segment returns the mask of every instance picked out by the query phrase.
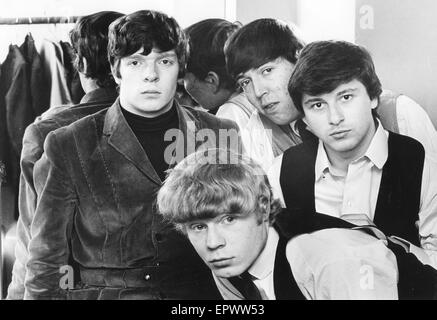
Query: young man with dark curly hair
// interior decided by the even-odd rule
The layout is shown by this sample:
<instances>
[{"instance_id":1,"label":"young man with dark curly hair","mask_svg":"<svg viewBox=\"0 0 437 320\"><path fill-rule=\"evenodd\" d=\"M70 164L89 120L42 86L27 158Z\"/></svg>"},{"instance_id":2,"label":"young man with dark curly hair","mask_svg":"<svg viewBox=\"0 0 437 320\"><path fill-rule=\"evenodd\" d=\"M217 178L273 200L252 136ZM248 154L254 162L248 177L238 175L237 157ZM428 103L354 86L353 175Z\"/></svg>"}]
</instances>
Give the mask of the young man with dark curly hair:
<instances>
[{"instance_id":1,"label":"young man with dark curly hair","mask_svg":"<svg viewBox=\"0 0 437 320\"><path fill-rule=\"evenodd\" d=\"M25 287L25 299L209 299L218 297L217 289L207 270L187 240L177 232L156 213L155 204L156 194L165 177L165 171L197 148L219 145L224 130L237 138L223 145L239 149L237 126L230 121L221 120L207 113L179 106L174 99L178 78L184 75L187 45L185 35L175 20L164 13L142 10L119 18L110 25L108 55L113 75L119 87L119 98L108 108L49 134L45 144L45 153L34 175L45 177L45 185L37 186L38 204L32 224ZM66 282L63 270L75 272L74 283Z\"/></svg>"},{"instance_id":2,"label":"young man with dark curly hair","mask_svg":"<svg viewBox=\"0 0 437 320\"><path fill-rule=\"evenodd\" d=\"M74 63L75 68L79 74L80 81L85 94L78 105L53 107L39 117L26 129L23 140L23 147L21 155L21 170L19 192L19 216L17 224L17 243L15 247L15 258L12 281L8 289L8 299L22 299L24 294L24 285L25 269L28 256L27 247L30 240L30 227L37 203L37 196L34 184L44 185L44 181L40 178L34 180L34 167L43 154L43 148L45 139L49 133L61 127L66 126L77 120L94 113L107 108L114 102L118 95L107 56L108 36L108 28L113 21L122 16L121 13L110 11L102 11L81 18L70 32L70 38L75 56Z\"/></svg>"}]
</instances>

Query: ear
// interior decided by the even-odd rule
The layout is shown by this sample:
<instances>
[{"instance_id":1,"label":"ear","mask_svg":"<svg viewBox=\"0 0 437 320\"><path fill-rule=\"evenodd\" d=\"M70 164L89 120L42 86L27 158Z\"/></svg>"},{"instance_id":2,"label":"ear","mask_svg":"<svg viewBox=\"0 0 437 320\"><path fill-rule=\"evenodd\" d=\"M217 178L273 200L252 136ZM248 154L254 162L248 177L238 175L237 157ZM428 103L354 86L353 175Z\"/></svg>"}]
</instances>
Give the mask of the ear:
<instances>
[{"instance_id":1,"label":"ear","mask_svg":"<svg viewBox=\"0 0 437 320\"><path fill-rule=\"evenodd\" d=\"M271 209L270 204L270 200L268 197L262 196L259 200L259 206L262 212L262 221L264 222L268 222L269 220L270 213Z\"/></svg>"},{"instance_id":2,"label":"ear","mask_svg":"<svg viewBox=\"0 0 437 320\"><path fill-rule=\"evenodd\" d=\"M82 61L81 61L83 68L83 69L82 73L85 74L87 73L88 67L87 61L85 57L82 57Z\"/></svg>"},{"instance_id":3,"label":"ear","mask_svg":"<svg viewBox=\"0 0 437 320\"><path fill-rule=\"evenodd\" d=\"M213 93L217 93L220 89L220 78L217 73L213 72L214 71L209 71L207 75L204 80L205 83L212 89Z\"/></svg>"},{"instance_id":4,"label":"ear","mask_svg":"<svg viewBox=\"0 0 437 320\"><path fill-rule=\"evenodd\" d=\"M120 85L121 81L121 78L117 76L117 74L116 67L114 66L111 67L111 72L115 82L116 82L117 85Z\"/></svg>"},{"instance_id":5,"label":"ear","mask_svg":"<svg viewBox=\"0 0 437 320\"><path fill-rule=\"evenodd\" d=\"M263 221L265 222L269 222L270 218L269 220L271 208L270 205L270 201L269 201L265 211L264 217Z\"/></svg>"}]
</instances>

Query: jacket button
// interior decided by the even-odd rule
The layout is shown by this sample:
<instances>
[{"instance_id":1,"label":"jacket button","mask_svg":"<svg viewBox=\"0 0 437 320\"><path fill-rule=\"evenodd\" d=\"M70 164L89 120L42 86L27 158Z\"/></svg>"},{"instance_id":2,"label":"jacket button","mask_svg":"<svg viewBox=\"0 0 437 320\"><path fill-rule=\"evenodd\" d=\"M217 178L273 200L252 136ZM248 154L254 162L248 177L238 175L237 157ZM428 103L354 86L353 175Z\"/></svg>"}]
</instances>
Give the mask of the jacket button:
<instances>
[{"instance_id":1,"label":"jacket button","mask_svg":"<svg viewBox=\"0 0 437 320\"><path fill-rule=\"evenodd\" d=\"M147 273L144 277L145 280L147 281L151 279L151 276L148 274Z\"/></svg>"}]
</instances>

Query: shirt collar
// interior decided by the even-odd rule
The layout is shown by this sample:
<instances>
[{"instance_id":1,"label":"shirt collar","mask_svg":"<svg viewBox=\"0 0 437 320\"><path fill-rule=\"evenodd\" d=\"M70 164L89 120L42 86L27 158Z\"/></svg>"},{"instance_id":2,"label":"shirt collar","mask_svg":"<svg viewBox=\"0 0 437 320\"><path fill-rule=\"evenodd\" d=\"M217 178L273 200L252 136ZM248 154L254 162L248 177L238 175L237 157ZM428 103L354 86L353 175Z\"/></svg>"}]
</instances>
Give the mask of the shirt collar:
<instances>
[{"instance_id":1,"label":"shirt collar","mask_svg":"<svg viewBox=\"0 0 437 320\"><path fill-rule=\"evenodd\" d=\"M268 231L267 241L265 246L261 253L249 269L248 271L250 275L252 275L255 279L260 280L265 278L270 275L273 271L275 262L276 254L276 250L279 240L279 236L276 230L271 226Z\"/></svg>"},{"instance_id":2,"label":"shirt collar","mask_svg":"<svg viewBox=\"0 0 437 320\"><path fill-rule=\"evenodd\" d=\"M388 133L382 126L382 125L378 119L376 132L364 156L368 158L377 168L381 170L387 160L388 156Z\"/></svg>"},{"instance_id":3,"label":"shirt collar","mask_svg":"<svg viewBox=\"0 0 437 320\"><path fill-rule=\"evenodd\" d=\"M382 126L379 120L377 120L377 127L376 131L368 148L366 152L362 158L367 157L377 168L381 170L387 160L388 156L388 133ZM327 155L323 145L323 141L319 140L317 155L315 166L315 178L317 182L322 177L324 172L330 168L330 162Z\"/></svg>"},{"instance_id":4,"label":"shirt collar","mask_svg":"<svg viewBox=\"0 0 437 320\"><path fill-rule=\"evenodd\" d=\"M319 139L317 154L315 166L315 180L318 181L322 177L324 172L329 169L330 165L330 163L325 150L323 146L323 142Z\"/></svg>"}]
</instances>

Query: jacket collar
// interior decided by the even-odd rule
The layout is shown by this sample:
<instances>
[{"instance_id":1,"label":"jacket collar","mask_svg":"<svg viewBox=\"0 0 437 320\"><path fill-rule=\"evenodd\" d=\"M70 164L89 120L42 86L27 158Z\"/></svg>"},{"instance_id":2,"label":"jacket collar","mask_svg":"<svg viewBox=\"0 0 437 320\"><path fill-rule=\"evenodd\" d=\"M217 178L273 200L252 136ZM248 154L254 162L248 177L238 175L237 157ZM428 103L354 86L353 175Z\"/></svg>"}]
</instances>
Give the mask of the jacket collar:
<instances>
[{"instance_id":1,"label":"jacket collar","mask_svg":"<svg viewBox=\"0 0 437 320\"><path fill-rule=\"evenodd\" d=\"M155 171L146 153L122 114L119 98L114 103L108 110L106 114L103 130L103 134L109 136L108 143L136 166L139 170L147 176L159 186L163 183ZM193 152L197 148L195 134L201 127L199 120L195 117L192 111L181 106L175 101L173 106L177 110L179 122L179 130L176 130L175 152L172 156L169 166L170 168L174 166L179 162L187 155Z\"/></svg>"},{"instance_id":2,"label":"jacket collar","mask_svg":"<svg viewBox=\"0 0 437 320\"><path fill-rule=\"evenodd\" d=\"M117 89L114 87L109 87L107 88L99 88L89 92L83 96L79 104L100 103L111 102L115 101L118 95Z\"/></svg>"}]
</instances>

